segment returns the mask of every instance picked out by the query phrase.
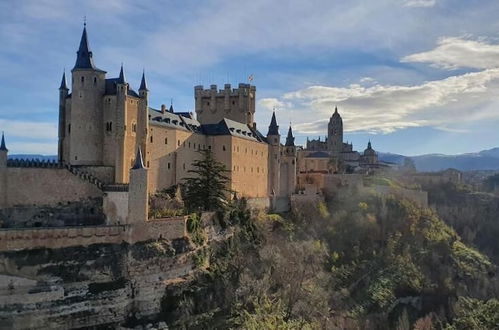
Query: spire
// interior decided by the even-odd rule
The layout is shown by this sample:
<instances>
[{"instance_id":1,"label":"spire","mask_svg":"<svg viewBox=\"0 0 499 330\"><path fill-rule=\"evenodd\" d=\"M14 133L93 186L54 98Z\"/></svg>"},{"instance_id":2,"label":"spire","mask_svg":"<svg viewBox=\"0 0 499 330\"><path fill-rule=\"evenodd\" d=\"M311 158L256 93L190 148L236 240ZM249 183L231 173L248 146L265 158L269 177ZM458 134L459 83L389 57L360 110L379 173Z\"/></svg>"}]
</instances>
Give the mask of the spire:
<instances>
[{"instance_id":1,"label":"spire","mask_svg":"<svg viewBox=\"0 0 499 330\"><path fill-rule=\"evenodd\" d=\"M340 117L341 119L341 117L338 111L337 106L335 106L335 110L332 116L332 118L336 117Z\"/></svg>"},{"instance_id":2,"label":"spire","mask_svg":"<svg viewBox=\"0 0 499 330\"><path fill-rule=\"evenodd\" d=\"M368 144L367 149L372 149L371 143L370 138Z\"/></svg>"},{"instance_id":3,"label":"spire","mask_svg":"<svg viewBox=\"0 0 499 330\"><path fill-rule=\"evenodd\" d=\"M171 98L171 104L169 110L169 112L174 113L173 104L173 98Z\"/></svg>"},{"instance_id":4,"label":"spire","mask_svg":"<svg viewBox=\"0 0 499 330\"><path fill-rule=\"evenodd\" d=\"M295 146L294 141L295 139L292 132L292 128L291 125L290 125L286 139L285 147L286 146Z\"/></svg>"},{"instance_id":5,"label":"spire","mask_svg":"<svg viewBox=\"0 0 499 330\"><path fill-rule=\"evenodd\" d=\"M77 52L77 57L75 65L73 70L78 69L92 69L97 70L93 62L92 53L90 50L87 34L86 27L86 23L85 23L78 51Z\"/></svg>"},{"instance_id":6,"label":"spire","mask_svg":"<svg viewBox=\"0 0 499 330\"><path fill-rule=\"evenodd\" d=\"M60 90L68 90L66 83L65 71L64 70L61 82L59 89Z\"/></svg>"},{"instance_id":7,"label":"spire","mask_svg":"<svg viewBox=\"0 0 499 330\"><path fill-rule=\"evenodd\" d=\"M140 86L139 89L139 91L148 91L146 84L145 75L145 71L143 71L143 73Z\"/></svg>"},{"instance_id":8,"label":"spire","mask_svg":"<svg viewBox=\"0 0 499 330\"><path fill-rule=\"evenodd\" d=\"M133 167L131 168L134 169L141 169L145 168L143 162L142 152L140 146L137 151L135 162Z\"/></svg>"},{"instance_id":9,"label":"spire","mask_svg":"<svg viewBox=\"0 0 499 330\"><path fill-rule=\"evenodd\" d=\"M121 67L118 80L117 83L121 84L125 84L125 80L123 67L123 63L122 62Z\"/></svg>"},{"instance_id":10,"label":"spire","mask_svg":"<svg viewBox=\"0 0 499 330\"><path fill-rule=\"evenodd\" d=\"M279 127L277 124L275 113L275 111L273 111L273 116L272 114L271 122L269 126L269 129L267 135L279 135Z\"/></svg>"},{"instance_id":11,"label":"spire","mask_svg":"<svg viewBox=\"0 0 499 330\"><path fill-rule=\"evenodd\" d=\"M2 136L0 146L0 151L4 151L6 152L9 150L6 147L4 135L4 132L2 132Z\"/></svg>"}]
</instances>

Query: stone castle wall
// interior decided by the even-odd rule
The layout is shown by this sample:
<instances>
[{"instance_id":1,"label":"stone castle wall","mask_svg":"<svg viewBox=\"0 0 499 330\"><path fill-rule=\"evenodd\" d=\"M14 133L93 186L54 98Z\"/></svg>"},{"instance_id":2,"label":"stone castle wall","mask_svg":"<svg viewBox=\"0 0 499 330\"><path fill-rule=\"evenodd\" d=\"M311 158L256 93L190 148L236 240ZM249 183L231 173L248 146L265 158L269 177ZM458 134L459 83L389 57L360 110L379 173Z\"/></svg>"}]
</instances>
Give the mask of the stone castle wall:
<instances>
[{"instance_id":1,"label":"stone castle wall","mask_svg":"<svg viewBox=\"0 0 499 330\"><path fill-rule=\"evenodd\" d=\"M95 185L82 179L70 172L65 168L41 168L19 167L7 167L0 170L0 177L3 176L6 183L5 189L0 189L4 196L0 196L0 202L4 200L2 207L25 206L44 206L83 200L84 199L102 197L102 191Z\"/></svg>"},{"instance_id":2,"label":"stone castle wall","mask_svg":"<svg viewBox=\"0 0 499 330\"><path fill-rule=\"evenodd\" d=\"M123 225L70 227L54 228L6 229L0 229L0 251L13 251L40 248L62 248L74 246L88 246L94 244L118 244L124 242L128 242L132 243L147 240L165 239L170 240L187 236L185 228L186 216L179 216L181 217L168 218L149 221L135 226Z\"/></svg>"}]
</instances>

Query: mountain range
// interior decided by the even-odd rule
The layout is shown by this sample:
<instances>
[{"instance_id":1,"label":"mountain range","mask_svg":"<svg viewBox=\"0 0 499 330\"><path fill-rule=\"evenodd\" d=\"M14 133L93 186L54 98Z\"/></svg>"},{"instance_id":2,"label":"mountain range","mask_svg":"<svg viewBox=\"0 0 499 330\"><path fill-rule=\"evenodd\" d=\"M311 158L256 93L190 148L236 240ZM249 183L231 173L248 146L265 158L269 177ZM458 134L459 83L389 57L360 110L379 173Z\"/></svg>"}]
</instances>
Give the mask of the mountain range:
<instances>
[{"instance_id":1,"label":"mountain range","mask_svg":"<svg viewBox=\"0 0 499 330\"><path fill-rule=\"evenodd\" d=\"M480 170L499 170L499 148L494 148L478 152L454 155L434 154L428 154L410 157L414 162L418 171L437 171L444 170L448 168L454 168L461 171ZM378 152L378 156L381 161L394 163L402 165L407 157L403 155L385 152ZM57 160L57 156L53 155L23 154L18 154L14 155L9 155L9 159L24 159Z\"/></svg>"},{"instance_id":2,"label":"mountain range","mask_svg":"<svg viewBox=\"0 0 499 330\"><path fill-rule=\"evenodd\" d=\"M455 155L433 154L428 154L410 157L414 162L418 171L437 171L444 170L448 168L454 168L461 171L480 170L499 170L499 148L494 148L474 153L468 153ZM406 156L398 154L378 152L379 160L400 164L402 165Z\"/></svg>"}]
</instances>

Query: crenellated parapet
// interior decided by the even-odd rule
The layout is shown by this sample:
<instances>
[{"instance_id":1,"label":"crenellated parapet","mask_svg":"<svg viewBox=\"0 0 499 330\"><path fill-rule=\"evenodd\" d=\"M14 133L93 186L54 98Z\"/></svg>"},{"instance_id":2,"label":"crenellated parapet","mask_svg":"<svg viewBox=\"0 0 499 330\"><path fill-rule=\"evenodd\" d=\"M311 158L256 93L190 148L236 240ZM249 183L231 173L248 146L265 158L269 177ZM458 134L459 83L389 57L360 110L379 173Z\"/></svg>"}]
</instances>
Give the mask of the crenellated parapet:
<instances>
[{"instance_id":1,"label":"crenellated parapet","mask_svg":"<svg viewBox=\"0 0 499 330\"><path fill-rule=\"evenodd\" d=\"M220 122L223 118L227 118L239 122L254 126L255 99L256 87L245 83L240 83L237 88L231 88L231 84L225 84L223 89L218 89L216 85L211 85L209 89L205 89L202 85L194 86L195 106L197 117L201 124L212 124Z\"/></svg>"}]
</instances>

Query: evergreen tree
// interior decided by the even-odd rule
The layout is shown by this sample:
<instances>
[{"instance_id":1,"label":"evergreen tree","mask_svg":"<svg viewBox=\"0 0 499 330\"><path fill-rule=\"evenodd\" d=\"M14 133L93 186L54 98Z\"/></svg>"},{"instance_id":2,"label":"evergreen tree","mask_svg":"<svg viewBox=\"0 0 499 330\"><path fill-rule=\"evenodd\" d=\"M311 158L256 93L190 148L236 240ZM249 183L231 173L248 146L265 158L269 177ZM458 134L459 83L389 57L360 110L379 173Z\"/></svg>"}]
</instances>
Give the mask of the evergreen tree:
<instances>
[{"instance_id":1,"label":"evergreen tree","mask_svg":"<svg viewBox=\"0 0 499 330\"><path fill-rule=\"evenodd\" d=\"M199 152L202 156L201 160L197 160L192 163L194 169L187 171L194 176L184 179L185 185L185 194L184 199L188 208L192 211L196 210L211 211L218 210L226 205L226 199L230 192L228 188L229 181L228 172L224 164L219 162L214 159L213 154L210 150L200 150Z\"/></svg>"}]
</instances>

